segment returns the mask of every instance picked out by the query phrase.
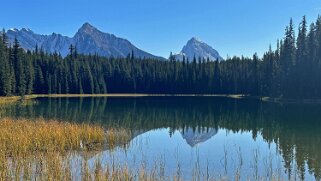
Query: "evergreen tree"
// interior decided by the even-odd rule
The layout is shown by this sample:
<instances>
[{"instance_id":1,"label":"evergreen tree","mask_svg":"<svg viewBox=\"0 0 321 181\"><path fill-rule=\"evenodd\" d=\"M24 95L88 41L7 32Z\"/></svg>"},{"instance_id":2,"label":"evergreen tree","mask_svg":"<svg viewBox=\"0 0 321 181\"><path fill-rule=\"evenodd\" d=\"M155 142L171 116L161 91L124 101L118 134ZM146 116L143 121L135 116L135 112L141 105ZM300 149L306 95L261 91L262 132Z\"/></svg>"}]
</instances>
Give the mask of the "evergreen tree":
<instances>
[{"instance_id":1,"label":"evergreen tree","mask_svg":"<svg viewBox=\"0 0 321 181\"><path fill-rule=\"evenodd\" d=\"M221 85L222 87L221 83L220 64L218 60L215 61L214 70L214 76L213 74L214 78L213 84L214 93L219 94L221 93Z\"/></svg>"},{"instance_id":2,"label":"evergreen tree","mask_svg":"<svg viewBox=\"0 0 321 181\"><path fill-rule=\"evenodd\" d=\"M7 45L5 31L3 30L2 36L0 36L0 76L0 95L5 96L11 95L11 81L10 77L11 77L10 73L10 69L9 60L7 55L8 53L7 49Z\"/></svg>"},{"instance_id":3,"label":"evergreen tree","mask_svg":"<svg viewBox=\"0 0 321 181\"><path fill-rule=\"evenodd\" d=\"M19 43L17 39L15 39L14 42L12 53L12 60L14 68L16 81L16 94L21 95L19 96L24 96L26 92L26 83L25 72L24 59L24 55L23 51L20 47Z\"/></svg>"},{"instance_id":4,"label":"evergreen tree","mask_svg":"<svg viewBox=\"0 0 321 181\"><path fill-rule=\"evenodd\" d=\"M281 87L283 94L283 96L286 96L291 97L294 89L293 88L294 83L292 78L293 76L293 68L296 64L295 54L296 52L295 41L294 28L292 19L291 18L290 23L290 24L286 29L285 37L280 56L281 70L282 77L281 78Z\"/></svg>"}]
</instances>

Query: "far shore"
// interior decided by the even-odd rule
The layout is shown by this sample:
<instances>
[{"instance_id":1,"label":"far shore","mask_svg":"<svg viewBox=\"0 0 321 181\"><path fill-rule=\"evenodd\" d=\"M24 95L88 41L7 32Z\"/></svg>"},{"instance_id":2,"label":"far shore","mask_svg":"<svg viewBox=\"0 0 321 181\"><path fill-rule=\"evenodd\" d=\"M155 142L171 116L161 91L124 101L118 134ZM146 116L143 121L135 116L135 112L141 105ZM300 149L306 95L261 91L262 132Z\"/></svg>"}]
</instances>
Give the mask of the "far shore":
<instances>
[{"instance_id":1,"label":"far shore","mask_svg":"<svg viewBox=\"0 0 321 181\"><path fill-rule=\"evenodd\" d=\"M226 94L142 94L136 93L114 93L110 94L46 94L36 95L32 95L24 96L28 99L32 98L47 97L54 97L52 98L59 97L180 97L178 96L185 97L202 97L200 96L209 97L226 97L237 98L241 98L245 97L245 95L237 94L230 94L232 95Z\"/></svg>"},{"instance_id":2,"label":"far shore","mask_svg":"<svg viewBox=\"0 0 321 181\"><path fill-rule=\"evenodd\" d=\"M22 97L18 96L14 96L2 97L0 95L0 105L3 104L13 103L19 101L23 100L27 100L39 98L64 98L97 97L118 97L129 98L150 97L223 97L237 99L254 99L259 100L264 102L287 103L303 103L307 104L312 103L316 103L321 104L321 99L287 99L283 98L263 97L253 96L241 94L151 94L129 93L108 93L106 94L40 94L26 95Z\"/></svg>"},{"instance_id":3,"label":"far shore","mask_svg":"<svg viewBox=\"0 0 321 181\"><path fill-rule=\"evenodd\" d=\"M237 98L241 98L246 97L246 95L238 94L149 94L129 93L113 93L109 94L38 94L26 95L22 97L18 96L14 96L2 97L0 95L0 101L4 102L17 101L23 99L25 100L39 98L50 98L69 97L180 97L178 96L185 97L202 97L200 96L209 97L224 97Z\"/></svg>"}]
</instances>

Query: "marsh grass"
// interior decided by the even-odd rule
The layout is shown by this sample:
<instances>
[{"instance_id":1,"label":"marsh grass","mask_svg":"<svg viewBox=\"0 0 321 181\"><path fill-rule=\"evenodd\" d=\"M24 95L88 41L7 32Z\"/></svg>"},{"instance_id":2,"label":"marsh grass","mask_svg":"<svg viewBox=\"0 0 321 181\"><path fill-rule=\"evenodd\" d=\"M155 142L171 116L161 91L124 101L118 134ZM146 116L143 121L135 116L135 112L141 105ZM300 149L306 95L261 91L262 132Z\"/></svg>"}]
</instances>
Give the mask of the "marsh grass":
<instances>
[{"instance_id":1,"label":"marsh grass","mask_svg":"<svg viewBox=\"0 0 321 181\"><path fill-rule=\"evenodd\" d=\"M33 178L37 178L41 180L70 180L72 173L70 167L65 160L69 157L71 152L78 151L87 154L93 150L97 150L101 151L106 148L111 149L120 144L125 145L130 138L130 134L121 129L106 129L99 125L70 123L51 120L48 121L43 119L31 120L22 119L18 120L13 120L9 118L2 118L0 121L0 180L11 180L19 178L23 180L29 180Z\"/></svg>"},{"instance_id":2,"label":"marsh grass","mask_svg":"<svg viewBox=\"0 0 321 181\"><path fill-rule=\"evenodd\" d=\"M105 130L101 126L84 124L80 124L55 121L47 121L40 119L34 121L30 120L14 120L7 118L0 119L0 151L6 156L20 156L29 155L38 152L47 152L56 151L63 152L73 150L89 149L102 146L106 143L106 137ZM107 143L114 144L113 140L109 139Z\"/></svg>"},{"instance_id":3,"label":"marsh grass","mask_svg":"<svg viewBox=\"0 0 321 181\"><path fill-rule=\"evenodd\" d=\"M13 96L11 97L0 97L0 105L4 104L8 104L16 102L20 100L22 98L18 96Z\"/></svg>"},{"instance_id":4,"label":"marsh grass","mask_svg":"<svg viewBox=\"0 0 321 181\"><path fill-rule=\"evenodd\" d=\"M131 138L131 134L130 131L127 130L122 128L105 128L105 130L109 130L105 132L106 140L108 144L107 145L110 150L116 146L121 146L125 148L126 147L128 143Z\"/></svg>"}]
</instances>

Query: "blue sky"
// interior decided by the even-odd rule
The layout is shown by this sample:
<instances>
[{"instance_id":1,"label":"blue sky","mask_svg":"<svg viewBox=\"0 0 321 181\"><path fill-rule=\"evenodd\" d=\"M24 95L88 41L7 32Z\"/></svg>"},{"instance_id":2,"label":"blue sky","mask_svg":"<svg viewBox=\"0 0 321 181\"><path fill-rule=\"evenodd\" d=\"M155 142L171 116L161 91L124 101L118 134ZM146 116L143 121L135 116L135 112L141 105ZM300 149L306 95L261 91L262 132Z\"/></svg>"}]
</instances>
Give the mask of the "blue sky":
<instances>
[{"instance_id":1,"label":"blue sky","mask_svg":"<svg viewBox=\"0 0 321 181\"><path fill-rule=\"evenodd\" d=\"M168 57L170 51L179 52L188 39L195 36L217 49L223 57L237 55L251 56L255 51L261 55L268 48L269 44L275 45L276 40L283 37L284 30L292 16L297 28L303 15L307 15L308 22L314 21L321 12L321 1L317 0L112 0L5 0L1 2L0 19L0 26L7 29L13 27L20 28L25 27L42 34L49 34L55 32L70 36L74 35L77 30L84 22L88 22L104 32L108 32L127 39L140 48L153 54Z\"/></svg>"}]
</instances>

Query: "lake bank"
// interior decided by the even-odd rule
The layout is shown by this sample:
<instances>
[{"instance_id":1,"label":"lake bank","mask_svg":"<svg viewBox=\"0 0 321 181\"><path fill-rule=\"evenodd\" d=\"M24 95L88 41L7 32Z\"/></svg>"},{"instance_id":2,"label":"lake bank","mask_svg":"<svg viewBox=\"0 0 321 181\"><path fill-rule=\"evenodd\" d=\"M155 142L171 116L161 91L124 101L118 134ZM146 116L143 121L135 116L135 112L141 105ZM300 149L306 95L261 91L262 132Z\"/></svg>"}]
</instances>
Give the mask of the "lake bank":
<instances>
[{"instance_id":1,"label":"lake bank","mask_svg":"<svg viewBox=\"0 0 321 181\"><path fill-rule=\"evenodd\" d=\"M226 94L176 94L134 94L120 93L122 94L117 93L113 94L40 94L26 95L23 97L17 96L1 97L0 95L0 104L12 103L23 100L27 100L39 98L78 98L85 97L83 98L94 97L120 97L128 98L149 97L225 97L239 99L247 97L245 95L237 94L230 94L232 95Z\"/></svg>"},{"instance_id":2,"label":"lake bank","mask_svg":"<svg viewBox=\"0 0 321 181\"><path fill-rule=\"evenodd\" d=\"M114 93L110 94L39 94L27 95L23 97L18 96L2 97L0 95L0 105L3 104L9 104L14 103L20 101L29 100L39 98L91 98L89 97L97 98L101 97L120 98L132 98L153 97L222 97L236 99L248 99L259 100L263 102L272 102L277 103L300 104L298 103L307 104L321 104L321 99L293 99L281 98L265 97L253 96L241 94L140 94L132 93L134 94L128 93Z\"/></svg>"}]
</instances>

